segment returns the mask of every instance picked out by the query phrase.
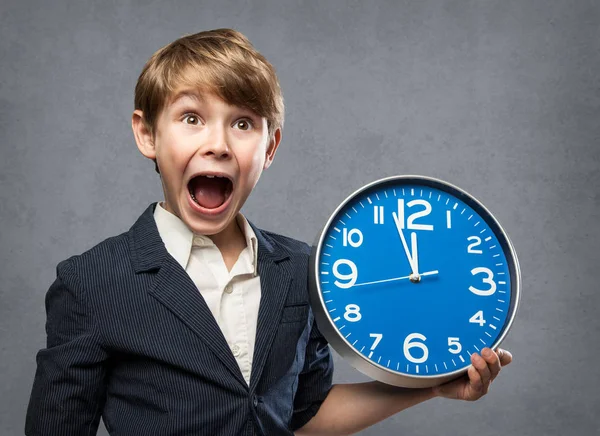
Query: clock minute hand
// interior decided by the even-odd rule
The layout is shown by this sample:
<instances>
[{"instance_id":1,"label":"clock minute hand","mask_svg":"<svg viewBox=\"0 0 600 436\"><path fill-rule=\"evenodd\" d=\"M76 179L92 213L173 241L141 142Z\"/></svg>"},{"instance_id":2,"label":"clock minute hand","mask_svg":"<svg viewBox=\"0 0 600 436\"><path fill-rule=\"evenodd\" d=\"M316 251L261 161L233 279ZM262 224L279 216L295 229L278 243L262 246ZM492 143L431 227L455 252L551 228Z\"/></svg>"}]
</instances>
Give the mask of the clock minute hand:
<instances>
[{"instance_id":1,"label":"clock minute hand","mask_svg":"<svg viewBox=\"0 0 600 436\"><path fill-rule=\"evenodd\" d=\"M388 279L374 281L356 284L355 283L352 287L362 286L367 285L382 283L386 282L397 281L401 280L410 279L411 276L402 276L404 277L399 277ZM438 269L433 271L430 271L420 274L422 276L426 276L435 275L439 273Z\"/></svg>"},{"instance_id":2,"label":"clock minute hand","mask_svg":"<svg viewBox=\"0 0 600 436\"><path fill-rule=\"evenodd\" d=\"M413 274L416 276L418 273L415 267L413 258L408 248L407 243L400 226L400 222L396 213L397 212L392 212L393 216L396 227L401 240L402 244Z\"/></svg>"}]
</instances>

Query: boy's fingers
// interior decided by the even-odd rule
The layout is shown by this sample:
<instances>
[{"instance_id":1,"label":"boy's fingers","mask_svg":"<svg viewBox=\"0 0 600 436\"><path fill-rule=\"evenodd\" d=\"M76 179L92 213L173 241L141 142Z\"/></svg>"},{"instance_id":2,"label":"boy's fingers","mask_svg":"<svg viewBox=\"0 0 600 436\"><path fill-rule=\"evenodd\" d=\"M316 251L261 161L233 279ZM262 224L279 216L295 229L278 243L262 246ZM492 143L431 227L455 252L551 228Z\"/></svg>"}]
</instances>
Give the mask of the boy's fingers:
<instances>
[{"instance_id":1,"label":"boy's fingers","mask_svg":"<svg viewBox=\"0 0 600 436\"><path fill-rule=\"evenodd\" d=\"M491 376L490 381L493 381L501 370L501 365L500 360L497 354L487 347L482 350L482 356L487 363L490 371Z\"/></svg>"},{"instance_id":2,"label":"boy's fingers","mask_svg":"<svg viewBox=\"0 0 600 436\"><path fill-rule=\"evenodd\" d=\"M487 363L478 353L473 353L471 359L472 363L475 368L479 373L481 377L481 380L484 386L490 382L491 378L491 373Z\"/></svg>"},{"instance_id":3,"label":"boy's fingers","mask_svg":"<svg viewBox=\"0 0 600 436\"><path fill-rule=\"evenodd\" d=\"M469 379L471 385L474 390L481 393L483 391L484 387L483 381L480 373L475 367L471 367L468 371Z\"/></svg>"}]
</instances>

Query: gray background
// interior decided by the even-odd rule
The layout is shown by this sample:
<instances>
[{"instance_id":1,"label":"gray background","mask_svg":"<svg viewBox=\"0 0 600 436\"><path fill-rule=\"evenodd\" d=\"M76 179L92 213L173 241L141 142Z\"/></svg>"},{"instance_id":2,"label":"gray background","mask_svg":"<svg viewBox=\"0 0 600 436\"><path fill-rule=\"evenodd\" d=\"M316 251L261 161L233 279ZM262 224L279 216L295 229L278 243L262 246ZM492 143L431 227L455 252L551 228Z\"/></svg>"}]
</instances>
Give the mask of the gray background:
<instances>
[{"instance_id":1,"label":"gray background","mask_svg":"<svg viewBox=\"0 0 600 436\"><path fill-rule=\"evenodd\" d=\"M0 435L22 435L25 413L35 369L35 353L45 345L43 297L55 276L56 263L130 227L150 202L162 199L162 191L152 163L137 151L130 126L134 85L143 65L154 51L182 35L219 27L233 27L243 32L276 67L284 93L287 119L282 142L273 166L265 174L243 210L258 226L311 242L334 208L351 192L374 179L397 174L421 174L442 178L463 188L485 203L507 230L520 257L525 289L516 322L503 346L514 353L514 363L505 368L487 396L475 403L437 399L418 405L364 431L363 435L587 435L600 433L599 315L600 293L598 289L600 197L600 106L600 4L590 1L479 1L327 2L71 1L2 0L0 11L0 218L1 222L0 277ZM336 382L353 382L367 379L336 356Z\"/></svg>"}]
</instances>

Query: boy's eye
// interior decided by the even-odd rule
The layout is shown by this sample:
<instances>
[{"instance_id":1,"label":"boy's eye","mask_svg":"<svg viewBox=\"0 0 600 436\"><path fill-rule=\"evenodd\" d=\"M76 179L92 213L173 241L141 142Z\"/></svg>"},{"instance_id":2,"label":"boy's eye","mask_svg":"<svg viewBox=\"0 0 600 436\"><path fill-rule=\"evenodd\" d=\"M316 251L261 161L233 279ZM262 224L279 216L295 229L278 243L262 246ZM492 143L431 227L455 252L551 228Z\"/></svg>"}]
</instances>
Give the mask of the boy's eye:
<instances>
[{"instance_id":1,"label":"boy's eye","mask_svg":"<svg viewBox=\"0 0 600 436\"><path fill-rule=\"evenodd\" d=\"M186 124L197 125L199 122L199 117L193 114L186 114L183 119ZM193 121L191 123L185 122L186 119L191 120Z\"/></svg>"},{"instance_id":2,"label":"boy's eye","mask_svg":"<svg viewBox=\"0 0 600 436\"><path fill-rule=\"evenodd\" d=\"M237 121L236 121L234 125L235 128L237 128L241 130L248 130L252 127L252 123L250 120L246 119L241 119Z\"/></svg>"}]
</instances>

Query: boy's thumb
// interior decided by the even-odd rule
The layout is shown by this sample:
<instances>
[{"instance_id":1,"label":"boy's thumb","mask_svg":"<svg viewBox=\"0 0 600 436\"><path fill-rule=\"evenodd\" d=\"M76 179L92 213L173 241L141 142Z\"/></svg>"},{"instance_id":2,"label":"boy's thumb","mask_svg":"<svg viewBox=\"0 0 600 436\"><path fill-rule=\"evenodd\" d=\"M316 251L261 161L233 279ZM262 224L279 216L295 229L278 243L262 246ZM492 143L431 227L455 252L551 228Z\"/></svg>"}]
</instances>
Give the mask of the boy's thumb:
<instances>
[{"instance_id":1,"label":"boy's thumb","mask_svg":"<svg viewBox=\"0 0 600 436\"><path fill-rule=\"evenodd\" d=\"M506 350L498 348L496 351L500 360L501 367L510 364L512 361L512 354Z\"/></svg>"}]
</instances>

